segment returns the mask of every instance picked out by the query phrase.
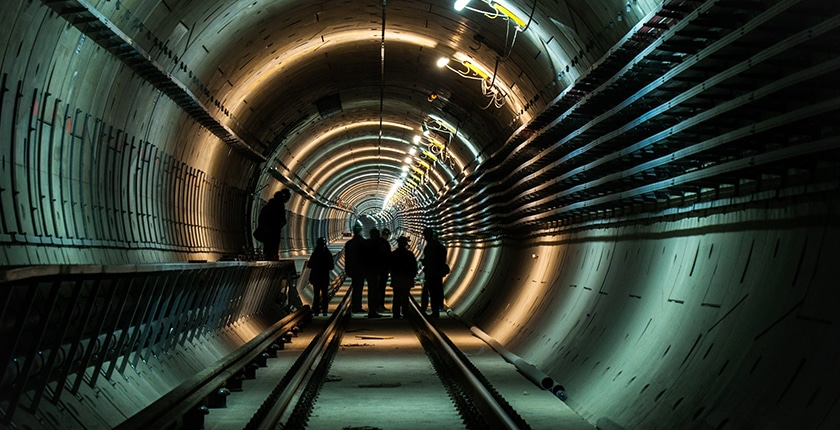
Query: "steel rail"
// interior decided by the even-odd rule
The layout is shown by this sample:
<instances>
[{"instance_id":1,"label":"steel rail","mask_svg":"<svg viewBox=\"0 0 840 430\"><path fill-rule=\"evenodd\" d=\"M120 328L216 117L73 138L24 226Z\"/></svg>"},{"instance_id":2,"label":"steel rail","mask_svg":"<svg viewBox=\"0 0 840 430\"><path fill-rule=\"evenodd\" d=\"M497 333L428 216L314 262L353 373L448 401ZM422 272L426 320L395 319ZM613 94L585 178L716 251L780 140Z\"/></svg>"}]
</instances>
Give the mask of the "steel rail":
<instances>
[{"instance_id":1,"label":"steel rail","mask_svg":"<svg viewBox=\"0 0 840 430\"><path fill-rule=\"evenodd\" d=\"M278 277L291 277L294 269L290 262L266 263L220 262L125 265L48 265L11 268L0 271L0 316L4 322L4 348L0 349L0 385L6 405L0 418L3 423L12 423L15 412L22 409L35 413L43 398L55 404L61 402L64 395L77 395L83 383L93 388L102 384L101 378L111 381L116 371L123 375L129 365L136 366L141 357L150 358L168 354L177 347L220 330L238 320L258 317L272 311L255 300L258 295L264 303L273 304L279 291L268 287ZM226 298L247 294L252 300L235 302Z\"/></svg>"},{"instance_id":2,"label":"steel rail","mask_svg":"<svg viewBox=\"0 0 840 430\"><path fill-rule=\"evenodd\" d=\"M440 330L436 328L422 312L413 297L409 299L411 312L409 319L441 378L454 400L468 428L521 429L530 428L489 384L483 376ZM464 396L459 399L458 393L453 393L447 380L439 373L446 368L450 374L456 378Z\"/></svg>"},{"instance_id":3,"label":"steel rail","mask_svg":"<svg viewBox=\"0 0 840 430\"><path fill-rule=\"evenodd\" d=\"M340 339L350 319L350 288L333 314L328 324L321 333L319 333L307 347L286 374L272 391L244 428L249 430L256 429L265 430L277 428L283 419L290 414L291 403L311 376L311 369L315 368L322 359L333 359L326 351L334 339ZM336 281L344 278L340 277Z\"/></svg>"},{"instance_id":4,"label":"steel rail","mask_svg":"<svg viewBox=\"0 0 840 430\"><path fill-rule=\"evenodd\" d=\"M285 317L238 349L234 353L202 371L124 422L114 428L118 430L125 430L142 428L151 429L168 428L215 390L269 347L281 336L300 323L310 312L309 307L305 306L292 314Z\"/></svg>"},{"instance_id":5,"label":"steel rail","mask_svg":"<svg viewBox=\"0 0 840 430\"><path fill-rule=\"evenodd\" d=\"M250 430L264 430L280 428L305 428L313 407L313 403L318 396L350 319L350 291L348 290L327 325L311 342L266 399L243 429ZM414 299L408 318L447 390L450 394L468 428L527 429L528 425L494 389L478 370L460 353L451 341L422 315Z\"/></svg>"}]
</instances>

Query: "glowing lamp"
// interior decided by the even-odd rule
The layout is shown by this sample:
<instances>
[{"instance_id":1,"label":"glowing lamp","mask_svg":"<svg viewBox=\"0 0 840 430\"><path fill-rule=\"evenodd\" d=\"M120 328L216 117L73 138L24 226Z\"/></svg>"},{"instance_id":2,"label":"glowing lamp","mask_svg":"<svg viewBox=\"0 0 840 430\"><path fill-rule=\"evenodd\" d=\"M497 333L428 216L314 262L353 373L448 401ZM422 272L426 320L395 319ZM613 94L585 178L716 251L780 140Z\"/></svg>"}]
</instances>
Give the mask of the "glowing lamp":
<instances>
[{"instance_id":1,"label":"glowing lamp","mask_svg":"<svg viewBox=\"0 0 840 430\"><path fill-rule=\"evenodd\" d=\"M509 9L504 5L497 1L493 1L491 5L497 10L506 16L513 21L518 27L522 28L526 28L526 23Z\"/></svg>"}]
</instances>

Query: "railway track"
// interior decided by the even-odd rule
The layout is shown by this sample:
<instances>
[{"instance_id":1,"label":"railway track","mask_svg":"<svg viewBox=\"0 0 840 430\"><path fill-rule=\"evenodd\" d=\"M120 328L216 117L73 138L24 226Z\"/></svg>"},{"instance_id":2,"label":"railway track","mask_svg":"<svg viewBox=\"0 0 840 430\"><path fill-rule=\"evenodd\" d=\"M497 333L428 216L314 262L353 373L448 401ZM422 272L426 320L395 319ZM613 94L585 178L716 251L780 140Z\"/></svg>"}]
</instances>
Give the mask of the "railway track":
<instances>
[{"instance_id":1,"label":"railway track","mask_svg":"<svg viewBox=\"0 0 840 430\"><path fill-rule=\"evenodd\" d=\"M342 428L349 429L410 428L525 429L531 427L514 409L443 332L419 310L413 300L410 314L404 319L369 319L349 313L349 289L344 289L343 297L330 317L313 318L307 306L289 316L253 341L231 363L214 367L129 419L121 428L198 428L211 429ZM437 323L454 322L445 317Z\"/></svg>"}]
</instances>

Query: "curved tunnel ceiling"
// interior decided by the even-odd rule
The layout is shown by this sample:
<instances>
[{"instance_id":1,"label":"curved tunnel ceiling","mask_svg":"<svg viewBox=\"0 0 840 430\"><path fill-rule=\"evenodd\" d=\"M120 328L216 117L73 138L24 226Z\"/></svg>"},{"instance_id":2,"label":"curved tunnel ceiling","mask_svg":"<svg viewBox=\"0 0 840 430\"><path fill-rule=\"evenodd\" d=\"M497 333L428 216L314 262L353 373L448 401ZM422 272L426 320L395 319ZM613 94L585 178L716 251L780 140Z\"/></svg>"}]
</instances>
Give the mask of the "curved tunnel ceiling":
<instances>
[{"instance_id":1,"label":"curved tunnel ceiling","mask_svg":"<svg viewBox=\"0 0 840 430\"><path fill-rule=\"evenodd\" d=\"M241 2L162 2L150 9L151 2L105 2L87 11L125 32L138 49L147 51L178 85L196 97L227 132L224 139L257 160L266 160L263 181L273 175L319 204L363 214L393 207L405 210L429 205L499 150L512 131L525 124L556 95L651 9L653 3L604 1L578 4L539 4L535 2L472 2L460 11L448 0L426 2L394 1L357 2L265 1ZM85 31L84 4L72 1L51 3L53 8ZM443 68L437 64L439 58L451 59ZM624 18L615 23L616 12Z\"/></svg>"},{"instance_id":2,"label":"curved tunnel ceiling","mask_svg":"<svg viewBox=\"0 0 840 430\"><path fill-rule=\"evenodd\" d=\"M198 139L219 138L254 161L264 161L257 187L265 198L283 182L310 204L292 203L310 217L317 206L348 213L372 215L389 208L443 228L449 239L492 240L506 234L519 236L599 214L626 213L647 202L665 203L731 182L722 169L693 179L686 174L712 157L718 165L729 156L714 149L719 143L694 143L703 136L736 126L724 114L739 106L723 107L705 116L697 114L730 85L743 86L747 68L770 73L774 63L731 68L719 59L742 54L739 44L751 45L764 34L730 33L734 25L784 25L784 5L761 13L763 8L701 2L673 2L665 5L642 1L619 1L547 3L478 1L470 2L434 1L309 2L107 2L94 7L71 0L48 5L134 68L212 132ZM218 150L196 153L192 165L207 166L226 162ZM672 162L661 157L690 144L696 157ZM777 61L795 61L780 43L763 51ZM785 97L778 82L757 97ZM817 85L804 75L788 85Z\"/></svg>"},{"instance_id":3,"label":"curved tunnel ceiling","mask_svg":"<svg viewBox=\"0 0 840 430\"><path fill-rule=\"evenodd\" d=\"M278 170L293 182L303 183L325 202L340 202L360 213L374 213L386 206L415 207L437 198L444 187L453 185L465 169L474 169L513 129L513 119L538 89L555 80L547 57L566 57L564 51L550 52L534 44L536 38L522 36L518 26L504 16L491 20L475 12L454 10L451 2L394 2L349 3L344 7L284 6L273 11L270 6L258 25L248 27L253 35L242 34L242 40L260 39L260 43L244 43L255 48L237 54L248 64L233 76L234 87L249 92L232 97L248 101L236 114L244 129L267 129L264 141L271 141L270 163L277 163ZM453 60L452 70L435 65L440 57L466 60L487 73L506 97L498 96L499 109L482 91L482 81L459 76L455 70L477 75L461 63ZM275 14L283 14L282 22L296 22L293 37L274 30ZM543 58L524 58L520 52L539 52ZM424 137L423 126L433 129ZM277 55L264 55L267 48Z\"/></svg>"},{"instance_id":4,"label":"curved tunnel ceiling","mask_svg":"<svg viewBox=\"0 0 840 430\"><path fill-rule=\"evenodd\" d=\"M393 226L398 234L415 234L425 225L437 226L448 247L447 305L576 390L568 403L590 422L611 415L631 428L738 428L771 420L795 427L806 419L836 423L837 327L838 194L840 2L819 0L720 0L472 1L460 12L453 1L382 1L12 0L0 16L0 40L5 40L0 89L0 228L4 264L116 264L219 259L254 250L249 232L260 204L283 186L294 189L283 246L288 255L306 254L317 236L339 237L355 221Z\"/></svg>"}]
</instances>

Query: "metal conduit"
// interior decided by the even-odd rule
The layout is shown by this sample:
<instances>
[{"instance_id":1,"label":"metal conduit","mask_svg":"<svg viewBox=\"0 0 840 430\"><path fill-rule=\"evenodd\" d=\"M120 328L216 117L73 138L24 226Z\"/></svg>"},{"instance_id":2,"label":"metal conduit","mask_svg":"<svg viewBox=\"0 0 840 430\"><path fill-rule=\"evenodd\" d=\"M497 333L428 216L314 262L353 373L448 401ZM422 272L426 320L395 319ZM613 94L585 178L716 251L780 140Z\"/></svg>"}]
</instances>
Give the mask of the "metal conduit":
<instances>
[{"instance_id":1,"label":"metal conduit","mask_svg":"<svg viewBox=\"0 0 840 430\"><path fill-rule=\"evenodd\" d=\"M784 0L761 8L736 14L722 2L704 2L689 10L669 10L669 4L647 18L575 84L555 99L542 115L516 133L480 174L458 192L467 198L440 207L440 223L449 225L442 235L470 236L481 242L502 236L529 236L534 225L564 225L613 216L635 215L657 208L684 207L737 194L746 197L762 191L777 191L801 170L827 169L839 143L819 136L801 136L809 123L826 117L838 107L830 92L818 90L836 80L837 60L823 55L819 40L837 38L839 17L829 9L824 14L815 0ZM824 162L800 163L795 160L825 152ZM747 59L733 55L746 45L755 53ZM797 71L774 66L790 62L802 65ZM714 23L730 20L733 25L717 28ZM497 186L501 177L514 186ZM786 19L787 14L798 14L799 20Z\"/></svg>"}]
</instances>

